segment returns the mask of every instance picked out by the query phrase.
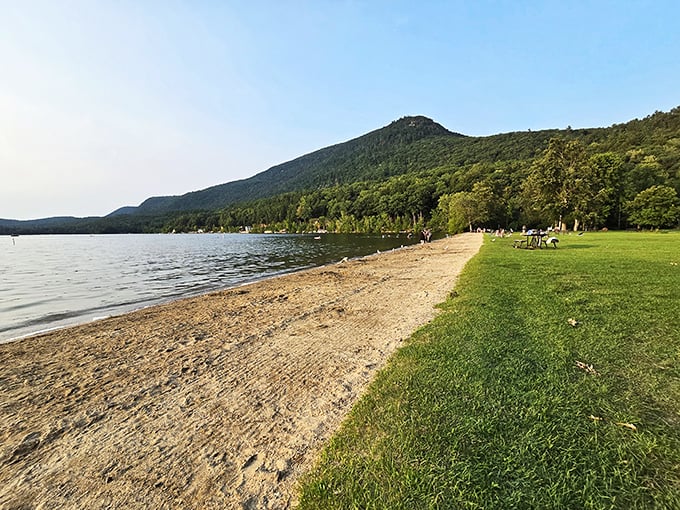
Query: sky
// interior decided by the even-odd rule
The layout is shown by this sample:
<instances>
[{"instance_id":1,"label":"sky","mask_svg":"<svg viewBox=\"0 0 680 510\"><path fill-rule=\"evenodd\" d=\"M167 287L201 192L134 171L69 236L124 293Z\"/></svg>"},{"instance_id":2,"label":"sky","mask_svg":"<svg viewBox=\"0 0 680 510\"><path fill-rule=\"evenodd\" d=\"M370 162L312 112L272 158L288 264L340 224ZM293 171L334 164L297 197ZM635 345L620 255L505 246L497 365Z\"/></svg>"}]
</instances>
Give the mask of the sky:
<instances>
[{"instance_id":1,"label":"sky","mask_svg":"<svg viewBox=\"0 0 680 510\"><path fill-rule=\"evenodd\" d=\"M32 219L59 216L103 216L122 206L137 205L151 196L176 195L248 177L312 151L360 136L407 115L425 115L453 131L476 137L530 129L604 127L680 106L680 3L675 0L640 1L342 0L218 0L0 0L0 219Z\"/></svg>"}]
</instances>

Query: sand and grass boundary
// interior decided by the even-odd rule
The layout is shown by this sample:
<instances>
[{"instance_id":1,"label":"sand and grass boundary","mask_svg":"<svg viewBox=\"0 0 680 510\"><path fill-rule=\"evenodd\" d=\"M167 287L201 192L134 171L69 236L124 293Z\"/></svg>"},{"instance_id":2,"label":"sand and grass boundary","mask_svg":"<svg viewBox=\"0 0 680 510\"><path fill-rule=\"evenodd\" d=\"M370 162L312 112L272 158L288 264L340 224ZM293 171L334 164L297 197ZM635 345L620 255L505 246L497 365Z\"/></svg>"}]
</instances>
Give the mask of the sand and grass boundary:
<instances>
[{"instance_id":1,"label":"sand and grass boundary","mask_svg":"<svg viewBox=\"0 0 680 510\"><path fill-rule=\"evenodd\" d=\"M436 316L435 305L445 300L463 267L482 245L482 235L468 234L270 279L243 287L179 301L0 345L0 508L285 508L294 503L298 476L310 468L319 451L389 356L418 328Z\"/></svg>"},{"instance_id":2,"label":"sand and grass boundary","mask_svg":"<svg viewBox=\"0 0 680 510\"><path fill-rule=\"evenodd\" d=\"M390 509L436 508L497 509L520 508L680 508L680 231L663 233L611 232L561 236L558 249L512 249L513 238L490 238L461 275L456 290L442 306L442 312L432 322L417 331L379 373L321 456L321 461L303 483L300 509L353 508Z\"/></svg>"}]
</instances>

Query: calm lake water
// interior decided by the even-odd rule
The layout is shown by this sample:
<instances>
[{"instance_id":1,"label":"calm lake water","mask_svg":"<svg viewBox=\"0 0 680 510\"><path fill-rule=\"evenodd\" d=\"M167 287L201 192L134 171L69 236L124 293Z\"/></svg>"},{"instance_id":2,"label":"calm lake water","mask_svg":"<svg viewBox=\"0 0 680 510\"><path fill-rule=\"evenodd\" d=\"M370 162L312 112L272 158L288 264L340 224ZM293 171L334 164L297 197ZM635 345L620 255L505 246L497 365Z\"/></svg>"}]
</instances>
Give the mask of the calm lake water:
<instances>
[{"instance_id":1,"label":"calm lake water","mask_svg":"<svg viewBox=\"0 0 680 510\"><path fill-rule=\"evenodd\" d=\"M130 235L45 235L12 237L0 236L0 342L50 329L84 322L179 298L235 286L272 276L338 261L345 257L351 258L414 243L405 236L393 237L327 234L316 240L312 235L205 234L164 235L160 234Z\"/></svg>"}]
</instances>

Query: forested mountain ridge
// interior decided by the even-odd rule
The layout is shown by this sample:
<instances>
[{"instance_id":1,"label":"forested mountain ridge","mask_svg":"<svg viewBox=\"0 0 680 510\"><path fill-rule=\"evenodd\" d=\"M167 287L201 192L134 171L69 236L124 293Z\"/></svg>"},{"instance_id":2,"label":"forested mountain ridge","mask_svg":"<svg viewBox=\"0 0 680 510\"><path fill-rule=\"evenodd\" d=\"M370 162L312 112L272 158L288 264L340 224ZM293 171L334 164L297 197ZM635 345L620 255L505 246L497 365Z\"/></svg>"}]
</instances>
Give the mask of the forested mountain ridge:
<instances>
[{"instance_id":1,"label":"forested mountain ridge","mask_svg":"<svg viewBox=\"0 0 680 510\"><path fill-rule=\"evenodd\" d=\"M218 185L174 197L153 197L143 202L138 208L126 210L126 214L164 214L183 211L212 210L294 191L311 190L362 181L378 181L397 175L431 169L444 165L460 166L486 162L527 160L536 156L547 147L550 138L560 135L583 140L587 145L600 144L602 149L612 150L644 144L656 138L665 141L668 137L658 132L675 126L662 113L642 121L637 120L607 128L548 130L505 133L486 137L471 137L449 131L439 124L424 116L404 117L384 127L349 141L318 150L285 163L277 165L250 178ZM650 125L654 128L650 131L645 129Z\"/></svg>"},{"instance_id":2,"label":"forested mountain ridge","mask_svg":"<svg viewBox=\"0 0 680 510\"><path fill-rule=\"evenodd\" d=\"M577 156L579 170L593 175L609 172L609 182L600 195L574 209L577 196L569 183L562 183L560 200L570 199L570 210L564 209L565 217L575 210L580 214L599 200L599 214L585 218L595 226L626 227L628 217L625 205L646 188L663 185L680 191L680 111L679 107L667 112L657 112L645 118L605 128L571 129L513 132L484 137L471 137L451 132L425 116L405 117L357 138L322 149L273 167L248 179L224 184L174 197L152 197L137 207L122 208L103 218L62 218L24 222L0 219L0 233L117 232L145 232L198 230L233 230L247 225L262 230L303 230L319 228L342 231L379 231L415 228L426 223L444 229L451 225L449 214L442 209L442 199L462 193L471 194L467 198L484 196L489 210L478 220L479 224L515 226L534 221L546 222L559 212L548 204L555 196L532 196L525 183L538 167L551 164L550 156L567 149ZM578 172L569 177L583 189L586 181ZM552 142L563 139L562 145Z\"/></svg>"},{"instance_id":3,"label":"forested mountain ridge","mask_svg":"<svg viewBox=\"0 0 680 510\"><path fill-rule=\"evenodd\" d=\"M279 164L250 178L218 185L179 196L165 197L153 197L145 201L135 210L126 213L152 214L223 208L236 203L270 197L286 192L317 188L363 180L384 178L406 171L410 168L430 165L429 154L422 160L420 152L413 149L422 141L434 138L460 138L464 136L450 132L432 120L422 116L400 118L387 126L351 140L318 150L285 163ZM411 154L416 160L409 160Z\"/></svg>"},{"instance_id":4,"label":"forested mountain ridge","mask_svg":"<svg viewBox=\"0 0 680 510\"><path fill-rule=\"evenodd\" d=\"M456 232L474 225L498 228L519 228L523 225L568 225L588 229L604 227L613 228L675 226L680 218L680 107L667 113L657 112L643 119L604 128L532 131L501 134L487 137L438 136L416 141L408 147L407 154L397 150L388 155L388 161L398 161L402 171L382 178L368 172L369 179L281 194L265 199L242 202L219 210L182 214L165 224L166 231L213 230L236 230L249 225L252 231L284 231L389 232L419 229L426 225L441 231ZM382 161L373 163L373 170L385 165Z\"/></svg>"}]
</instances>

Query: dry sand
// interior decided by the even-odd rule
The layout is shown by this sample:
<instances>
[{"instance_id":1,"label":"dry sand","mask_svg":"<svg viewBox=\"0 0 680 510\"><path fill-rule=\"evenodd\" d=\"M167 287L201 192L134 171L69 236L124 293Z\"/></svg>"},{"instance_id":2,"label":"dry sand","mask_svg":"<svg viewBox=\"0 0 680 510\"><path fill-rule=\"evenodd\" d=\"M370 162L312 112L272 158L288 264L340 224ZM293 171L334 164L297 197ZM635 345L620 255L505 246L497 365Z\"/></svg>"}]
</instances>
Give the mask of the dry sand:
<instances>
[{"instance_id":1,"label":"dry sand","mask_svg":"<svg viewBox=\"0 0 680 510\"><path fill-rule=\"evenodd\" d=\"M38 508L288 508L295 504L297 477L310 468L320 450L379 368L411 333L436 315L434 305L445 300L464 264L480 249L482 235L468 234L305 271L199 297L182 300L83 325L0 345L0 509Z\"/></svg>"}]
</instances>

